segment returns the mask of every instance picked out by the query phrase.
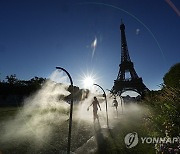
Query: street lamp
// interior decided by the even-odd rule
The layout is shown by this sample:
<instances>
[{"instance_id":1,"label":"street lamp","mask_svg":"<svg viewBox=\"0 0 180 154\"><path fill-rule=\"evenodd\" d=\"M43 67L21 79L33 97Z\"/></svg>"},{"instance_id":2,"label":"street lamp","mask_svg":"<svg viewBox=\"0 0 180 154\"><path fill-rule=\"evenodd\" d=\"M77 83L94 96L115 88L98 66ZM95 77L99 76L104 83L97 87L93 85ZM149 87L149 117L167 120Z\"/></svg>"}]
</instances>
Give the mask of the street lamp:
<instances>
[{"instance_id":1,"label":"street lamp","mask_svg":"<svg viewBox=\"0 0 180 154\"><path fill-rule=\"evenodd\" d=\"M67 154L70 154L70 150L71 140L71 135L72 123L72 119L73 105L73 92L74 86L73 88L73 83L72 79L70 75L64 68L60 67L56 67L56 69L59 69L64 71L68 76L69 77L72 89L71 93L72 97L71 98L70 111L69 126L68 141Z\"/></svg>"},{"instance_id":2,"label":"street lamp","mask_svg":"<svg viewBox=\"0 0 180 154\"><path fill-rule=\"evenodd\" d=\"M96 86L97 86L102 90L104 94L102 95L105 97L106 109L106 113L107 123L108 128L109 126L108 116L107 105L107 101L106 94L104 90L101 86L97 84L92 84Z\"/></svg>"}]
</instances>

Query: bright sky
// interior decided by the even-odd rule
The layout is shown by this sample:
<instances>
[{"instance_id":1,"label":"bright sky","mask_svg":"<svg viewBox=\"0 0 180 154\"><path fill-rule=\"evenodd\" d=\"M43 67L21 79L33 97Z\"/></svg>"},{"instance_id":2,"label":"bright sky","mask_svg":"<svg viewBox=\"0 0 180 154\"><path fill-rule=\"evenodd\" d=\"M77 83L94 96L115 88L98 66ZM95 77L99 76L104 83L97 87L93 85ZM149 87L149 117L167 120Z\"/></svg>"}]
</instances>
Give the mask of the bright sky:
<instances>
[{"instance_id":1,"label":"bright sky","mask_svg":"<svg viewBox=\"0 0 180 154\"><path fill-rule=\"evenodd\" d=\"M16 74L18 78L28 80L35 76L43 77L47 77L54 71L56 66L64 67L72 76L75 85L80 86L80 82L83 75L92 74L97 78L96 82L106 89L111 89L118 73L120 61L120 30L119 28L122 18L126 27L126 35L130 57L134 63L135 69L139 76L142 77L145 84L149 89L158 89L158 85L162 83L162 78L172 65L180 61L180 17L177 12L180 8L180 0L171 0L176 8L172 7L166 0L153 0L149 1L139 0L134 1L132 0L107 0L92 2L76 0L27 0L1 0L0 5L0 79L4 80L6 75Z\"/></svg>"}]
</instances>

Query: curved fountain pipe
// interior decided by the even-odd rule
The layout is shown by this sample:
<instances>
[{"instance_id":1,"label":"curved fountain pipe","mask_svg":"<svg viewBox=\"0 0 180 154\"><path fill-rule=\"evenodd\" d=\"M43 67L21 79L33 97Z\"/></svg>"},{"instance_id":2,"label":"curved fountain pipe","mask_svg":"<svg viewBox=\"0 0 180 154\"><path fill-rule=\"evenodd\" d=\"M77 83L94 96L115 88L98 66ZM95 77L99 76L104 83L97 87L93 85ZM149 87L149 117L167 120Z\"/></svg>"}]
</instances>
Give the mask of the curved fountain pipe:
<instances>
[{"instance_id":1,"label":"curved fountain pipe","mask_svg":"<svg viewBox=\"0 0 180 154\"><path fill-rule=\"evenodd\" d=\"M60 67L56 67L56 69L59 69L64 71L67 75L69 77L72 88L72 92L71 93L72 97L71 98L70 111L69 126L68 141L67 154L70 154L71 138L71 134L72 126L72 119L73 105L73 91L74 87L73 89L73 83L72 79L70 75L64 68Z\"/></svg>"},{"instance_id":2,"label":"curved fountain pipe","mask_svg":"<svg viewBox=\"0 0 180 154\"><path fill-rule=\"evenodd\" d=\"M109 127L108 113L107 108L107 99L106 94L104 90L101 86L97 84L92 84L96 86L97 86L102 90L104 94L102 95L105 97L106 109L106 113L107 123L107 127Z\"/></svg>"}]
</instances>

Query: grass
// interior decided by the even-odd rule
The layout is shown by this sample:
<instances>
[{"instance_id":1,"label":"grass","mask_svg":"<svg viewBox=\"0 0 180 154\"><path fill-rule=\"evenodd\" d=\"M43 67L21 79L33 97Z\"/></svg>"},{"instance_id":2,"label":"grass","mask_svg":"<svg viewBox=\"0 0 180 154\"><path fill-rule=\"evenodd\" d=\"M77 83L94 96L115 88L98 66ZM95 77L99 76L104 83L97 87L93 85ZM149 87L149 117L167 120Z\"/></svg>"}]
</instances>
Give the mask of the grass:
<instances>
[{"instance_id":1,"label":"grass","mask_svg":"<svg viewBox=\"0 0 180 154\"><path fill-rule=\"evenodd\" d=\"M30 138L26 137L22 139L22 138L11 140L4 143L1 139L0 142L0 151L2 151L2 153L51 153L62 153L67 150L68 125L69 123L67 113L63 109L62 114L60 110L51 109L48 111L49 110L44 110L40 112L38 111L34 112L33 114L45 115L50 113L55 112L59 113L66 117L62 122L62 120L58 123L54 121L52 121L49 123L44 123L43 127L48 129L49 126L51 126L50 132L51 130L51 132L47 139L46 138L40 139L34 141ZM78 121L73 121L72 138L71 150L74 151L78 148L82 146L87 140L93 136L93 129L92 125L90 125L81 121L77 122ZM21 108L9 107L7 108L0 108L0 124L1 128L5 125L7 121L15 119L16 115L18 115L18 111L22 109ZM31 129L33 130L27 133L33 133L30 135L37 135L38 133L32 131L38 131ZM0 130L0 138L1 136L5 130ZM32 115L28 115L29 120L31 117L32 119ZM42 127L40 124L39 128Z\"/></svg>"},{"instance_id":2,"label":"grass","mask_svg":"<svg viewBox=\"0 0 180 154\"><path fill-rule=\"evenodd\" d=\"M10 119L14 117L17 113L20 109L21 111L21 108L19 107L0 107L0 123L4 120L6 120L10 118Z\"/></svg>"},{"instance_id":3,"label":"grass","mask_svg":"<svg viewBox=\"0 0 180 154\"><path fill-rule=\"evenodd\" d=\"M110 125L113 125L113 129L101 128L101 122L102 120L100 116L100 126L96 122L94 127L93 123L87 123L78 119L73 120L72 130L72 134L71 151L75 151L79 148L87 148L85 145L88 140L94 136L96 140L91 142L96 142L97 148L94 153L98 154L102 153L113 154L120 154L118 153L129 154L133 153L135 154L144 153L151 154L155 153L154 144L145 144L139 143L136 147L129 149L125 147L124 139L127 134L131 132L137 132L139 136L143 137L148 135L148 130L143 119L138 116L124 115L120 115L120 118L112 121L109 121ZM58 153L65 153L67 149L68 124L69 123L68 118L67 112L63 110L62 111L54 109L46 109L42 111L34 111L34 115L39 116L47 116L51 113L56 113L56 115L60 114L60 116L53 120L47 122L43 122L43 125L38 123L35 125L35 129L32 125L32 130L25 133L31 134L22 138L22 137L18 139L16 138L6 142L0 142L0 150L4 153L41 153L45 154ZM15 119L15 117L21 108L17 108L11 107L13 108L0 108L0 126L5 125L6 121ZM51 134L41 138L37 138L33 135L41 134L41 129L46 132ZM57 122L59 117L63 116L66 118ZM28 115L28 122L34 116L32 115ZM88 145L90 149L92 145ZM3 133L0 131L0 135Z\"/></svg>"}]
</instances>

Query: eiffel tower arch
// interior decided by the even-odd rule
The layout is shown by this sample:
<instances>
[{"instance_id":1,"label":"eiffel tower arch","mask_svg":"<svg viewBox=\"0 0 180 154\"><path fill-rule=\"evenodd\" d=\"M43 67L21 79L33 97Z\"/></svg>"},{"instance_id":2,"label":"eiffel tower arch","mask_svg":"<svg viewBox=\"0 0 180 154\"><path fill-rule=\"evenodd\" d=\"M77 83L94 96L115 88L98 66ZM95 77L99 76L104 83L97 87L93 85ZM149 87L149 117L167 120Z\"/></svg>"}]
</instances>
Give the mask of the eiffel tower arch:
<instances>
[{"instance_id":1,"label":"eiffel tower arch","mask_svg":"<svg viewBox=\"0 0 180 154\"><path fill-rule=\"evenodd\" d=\"M141 77L139 77L134 68L134 66L133 62L132 62L129 54L128 49L125 32L125 26L122 22L120 26L121 36L121 62L119 66L119 72L116 80L114 80L114 85L111 90L112 94L116 95L120 95L119 96L124 92L129 90L134 91L138 93L142 96L143 96L146 91L150 91L149 90L145 85ZM127 78L127 74L129 75Z\"/></svg>"}]
</instances>

